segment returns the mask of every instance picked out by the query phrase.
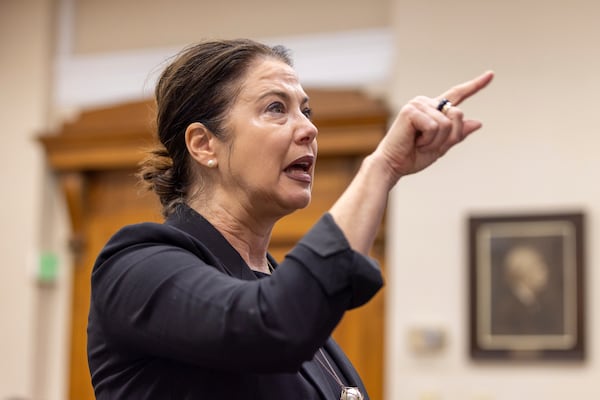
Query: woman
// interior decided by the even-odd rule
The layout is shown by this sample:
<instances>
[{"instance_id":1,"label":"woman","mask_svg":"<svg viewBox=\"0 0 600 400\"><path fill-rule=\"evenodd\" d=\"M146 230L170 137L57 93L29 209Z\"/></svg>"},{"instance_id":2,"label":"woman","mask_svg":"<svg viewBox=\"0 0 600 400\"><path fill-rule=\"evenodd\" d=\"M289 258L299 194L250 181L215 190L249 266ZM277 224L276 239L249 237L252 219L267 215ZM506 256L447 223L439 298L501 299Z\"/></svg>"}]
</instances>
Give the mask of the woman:
<instances>
[{"instance_id":1,"label":"woman","mask_svg":"<svg viewBox=\"0 0 600 400\"><path fill-rule=\"evenodd\" d=\"M464 120L462 112L445 99L416 98L403 108L375 152L365 159L357 175L342 196L278 265L266 252L273 227L278 219L309 204L317 149L317 129L311 121L309 101L283 48L271 48L249 40L204 42L186 49L165 69L156 87L158 137L162 144L143 165L141 176L159 196L166 219L164 224L147 223L125 227L112 237L97 259L92 276L92 294L88 330L88 358L97 399L351 399L368 398L362 382L344 354L329 337L346 310L364 304L383 286L379 267L367 256L386 205L388 192L401 177L425 168L479 126L480 122ZM448 91L445 96L456 104L476 93L492 79L491 72Z\"/></svg>"}]
</instances>

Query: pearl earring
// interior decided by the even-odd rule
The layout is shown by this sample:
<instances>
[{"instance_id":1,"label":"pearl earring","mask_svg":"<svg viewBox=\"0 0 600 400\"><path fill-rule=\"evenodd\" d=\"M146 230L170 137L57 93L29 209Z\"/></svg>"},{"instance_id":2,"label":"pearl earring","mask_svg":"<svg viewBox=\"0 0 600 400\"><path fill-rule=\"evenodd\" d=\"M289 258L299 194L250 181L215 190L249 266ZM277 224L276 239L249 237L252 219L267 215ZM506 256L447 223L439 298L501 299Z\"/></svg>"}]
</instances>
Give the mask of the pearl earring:
<instances>
[{"instance_id":1,"label":"pearl earring","mask_svg":"<svg viewBox=\"0 0 600 400\"><path fill-rule=\"evenodd\" d=\"M207 165L209 168L213 168L216 167L217 163L217 161L213 159L209 159L211 160L208 160Z\"/></svg>"}]
</instances>

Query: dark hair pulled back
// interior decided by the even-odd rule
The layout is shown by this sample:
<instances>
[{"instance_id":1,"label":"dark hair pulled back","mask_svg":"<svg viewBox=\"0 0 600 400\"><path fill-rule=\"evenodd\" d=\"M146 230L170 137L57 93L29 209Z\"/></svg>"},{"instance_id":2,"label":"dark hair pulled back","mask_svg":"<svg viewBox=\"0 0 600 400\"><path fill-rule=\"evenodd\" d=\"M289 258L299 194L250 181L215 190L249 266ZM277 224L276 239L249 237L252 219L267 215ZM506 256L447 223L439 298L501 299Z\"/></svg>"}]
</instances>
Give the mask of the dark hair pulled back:
<instances>
[{"instance_id":1,"label":"dark hair pulled back","mask_svg":"<svg viewBox=\"0 0 600 400\"><path fill-rule=\"evenodd\" d=\"M202 42L189 47L180 52L165 69L159 78L155 91L157 110L157 135L161 145L150 152L148 158L143 161L139 175L147 188L154 191L158 196L162 205L162 212L165 217L171 214L178 204L186 202L189 196L194 177L185 142L185 130L192 122L200 122L215 135L221 139L225 140L225 133L223 128L227 113L235 100L244 77L252 62L260 58L274 58L291 65L291 60L286 49L280 46L272 47L247 39Z\"/></svg>"}]
</instances>

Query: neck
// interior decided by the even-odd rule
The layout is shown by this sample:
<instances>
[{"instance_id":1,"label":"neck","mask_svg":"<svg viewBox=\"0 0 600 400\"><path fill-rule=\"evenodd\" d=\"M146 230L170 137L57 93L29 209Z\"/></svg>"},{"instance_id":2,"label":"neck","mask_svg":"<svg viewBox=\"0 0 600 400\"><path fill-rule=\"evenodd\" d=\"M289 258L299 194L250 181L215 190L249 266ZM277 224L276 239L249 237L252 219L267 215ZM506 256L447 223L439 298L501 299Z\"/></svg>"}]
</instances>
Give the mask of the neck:
<instances>
[{"instance_id":1,"label":"neck","mask_svg":"<svg viewBox=\"0 0 600 400\"><path fill-rule=\"evenodd\" d=\"M235 208L216 206L210 206L220 202L212 202L202 201L203 206L195 202L189 205L210 222L225 238L240 255L249 267L253 270L265 273L270 273L268 262L266 256L274 223L265 222L257 219L249 213L241 212Z\"/></svg>"}]
</instances>

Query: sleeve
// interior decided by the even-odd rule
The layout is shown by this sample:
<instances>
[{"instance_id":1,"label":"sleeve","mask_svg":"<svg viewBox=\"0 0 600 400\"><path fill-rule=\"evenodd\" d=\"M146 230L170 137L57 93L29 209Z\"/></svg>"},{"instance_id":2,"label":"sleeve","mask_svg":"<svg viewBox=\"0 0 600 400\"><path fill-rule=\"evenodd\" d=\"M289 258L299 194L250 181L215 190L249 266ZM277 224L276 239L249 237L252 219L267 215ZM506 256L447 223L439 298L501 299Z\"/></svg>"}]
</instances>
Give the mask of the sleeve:
<instances>
[{"instance_id":1,"label":"sleeve","mask_svg":"<svg viewBox=\"0 0 600 400\"><path fill-rule=\"evenodd\" d=\"M228 276L189 250L160 240L129 246L105 258L92 274L92 306L108 339L128 349L218 370L268 372L297 371L304 361L311 359L316 349L325 342L347 309L361 305L374 295L383 283L379 268L373 260L353 251L332 218L327 213L305 236L278 267L271 277L253 281L246 281Z\"/></svg>"}]
</instances>

